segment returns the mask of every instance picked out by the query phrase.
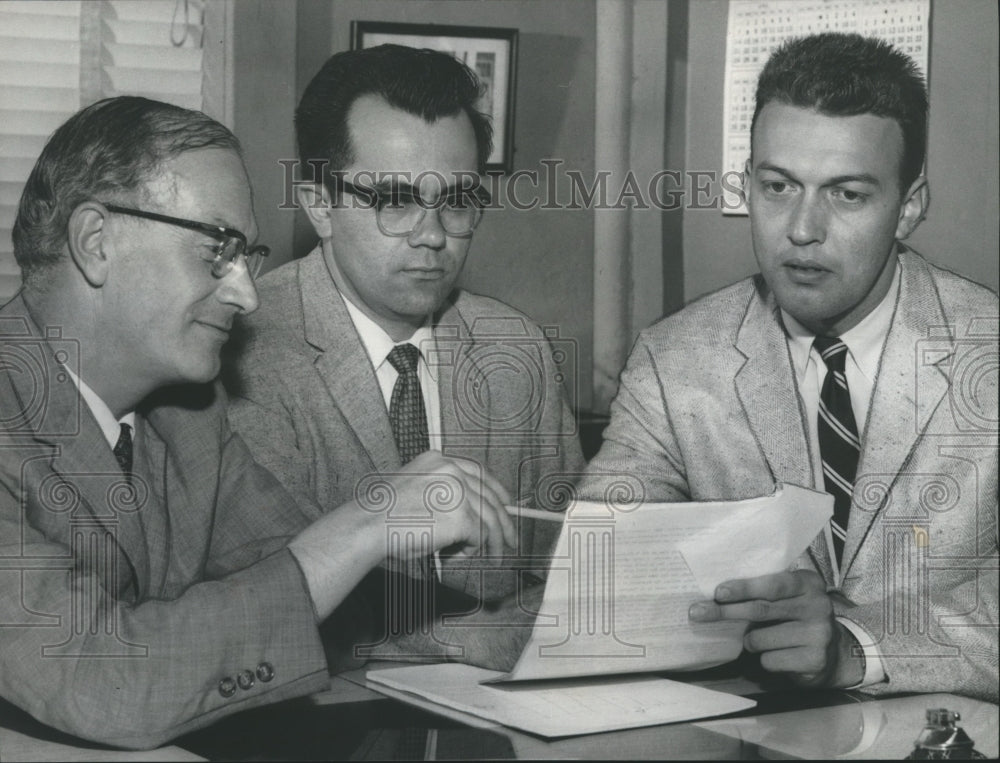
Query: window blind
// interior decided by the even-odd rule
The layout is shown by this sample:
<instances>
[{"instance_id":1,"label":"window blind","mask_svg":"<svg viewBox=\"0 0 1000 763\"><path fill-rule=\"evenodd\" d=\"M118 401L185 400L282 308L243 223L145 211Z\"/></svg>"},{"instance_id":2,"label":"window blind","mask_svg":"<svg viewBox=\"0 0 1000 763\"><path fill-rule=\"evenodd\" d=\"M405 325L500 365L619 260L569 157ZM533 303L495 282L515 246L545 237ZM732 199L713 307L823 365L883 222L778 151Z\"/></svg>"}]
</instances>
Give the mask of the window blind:
<instances>
[{"instance_id":1,"label":"window blind","mask_svg":"<svg viewBox=\"0 0 1000 763\"><path fill-rule=\"evenodd\" d=\"M16 292L20 282L19 270L14 260L10 234L24 183L51 132L79 108L81 3L44 0L37 2L0 2L0 303Z\"/></svg>"},{"instance_id":2,"label":"window blind","mask_svg":"<svg viewBox=\"0 0 1000 763\"><path fill-rule=\"evenodd\" d=\"M11 231L24 183L51 132L80 108L102 98L125 94L141 95L195 109L203 109L203 80L215 81L217 89L224 86L216 72L206 75L203 56L204 0L104 0L95 3L78 0L13 0L0 3L0 305L16 292L21 278L13 256ZM215 93L213 103L224 99Z\"/></svg>"},{"instance_id":3,"label":"window blind","mask_svg":"<svg viewBox=\"0 0 1000 763\"><path fill-rule=\"evenodd\" d=\"M190 109L202 109L202 37L203 31L202 4L193 0L107 0L102 3L101 28L101 98L128 93L168 102Z\"/></svg>"}]
</instances>

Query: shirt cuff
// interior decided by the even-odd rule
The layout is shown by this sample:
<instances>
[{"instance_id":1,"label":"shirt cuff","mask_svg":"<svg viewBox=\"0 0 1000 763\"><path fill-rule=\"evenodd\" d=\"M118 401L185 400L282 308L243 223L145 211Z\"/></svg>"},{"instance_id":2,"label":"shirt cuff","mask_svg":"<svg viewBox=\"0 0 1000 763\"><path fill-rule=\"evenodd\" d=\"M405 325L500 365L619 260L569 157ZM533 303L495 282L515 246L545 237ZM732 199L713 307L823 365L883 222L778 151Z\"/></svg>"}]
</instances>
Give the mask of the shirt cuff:
<instances>
[{"instance_id":1,"label":"shirt cuff","mask_svg":"<svg viewBox=\"0 0 1000 763\"><path fill-rule=\"evenodd\" d=\"M861 681L853 686L845 687L849 689L857 689L886 681L886 676L879 652L871 636L857 623L843 616L836 616L836 621L844 626L861 646L864 660L864 673Z\"/></svg>"}]
</instances>

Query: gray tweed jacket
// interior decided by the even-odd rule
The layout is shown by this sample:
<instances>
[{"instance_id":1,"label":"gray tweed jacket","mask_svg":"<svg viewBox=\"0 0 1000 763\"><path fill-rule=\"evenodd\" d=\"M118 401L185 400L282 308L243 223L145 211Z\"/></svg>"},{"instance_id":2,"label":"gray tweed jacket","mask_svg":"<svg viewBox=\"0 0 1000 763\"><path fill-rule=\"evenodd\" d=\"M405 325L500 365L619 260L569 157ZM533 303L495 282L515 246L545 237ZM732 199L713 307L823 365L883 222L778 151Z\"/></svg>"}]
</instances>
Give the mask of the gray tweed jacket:
<instances>
[{"instance_id":1,"label":"gray tweed jacket","mask_svg":"<svg viewBox=\"0 0 1000 763\"><path fill-rule=\"evenodd\" d=\"M310 254L267 275L259 284L261 308L245 320L231 348L225 376L231 397L230 418L255 455L305 505L317 505L327 512L351 500L368 475L398 471L401 466L386 408L372 365L318 248ZM553 359L553 348L571 360L566 340L552 339L527 317L499 301L457 290L437 314L434 330L437 350L429 364L439 372L443 453L472 460L497 477L521 505L560 509L561 486L575 481L584 466L574 418L563 389L563 372ZM492 576L484 583L479 570L444 564L443 576L449 587L491 597L510 591L513 578ZM547 552L559 523L523 522L518 553L524 563L544 572Z\"/></svg>"},{"instance_id":2,"label":"gray tweed jacket","mask_svg":"<svg viewBox=\"0 0 1000 763\"><path fill-rule=\"evenodd\" d=\"M902 269L900 294L881 360L862 444L835 610L863 626L876 639L889 681L866 689L873 692L952 691L997 700L998 659L997 388L997 297L992 291L932 265L906 249L899 256ZM783 328L773 295L759 275L707 296L641 333L624 371L603 446L579 488L584 495L599 498L616 484L630 483L650 501L703 501L747 498L770 493L777 481L813 487L810 447ZM812 545L807 560L835 587L826 545L820 536Z\"/></svg>"}]
</instances>

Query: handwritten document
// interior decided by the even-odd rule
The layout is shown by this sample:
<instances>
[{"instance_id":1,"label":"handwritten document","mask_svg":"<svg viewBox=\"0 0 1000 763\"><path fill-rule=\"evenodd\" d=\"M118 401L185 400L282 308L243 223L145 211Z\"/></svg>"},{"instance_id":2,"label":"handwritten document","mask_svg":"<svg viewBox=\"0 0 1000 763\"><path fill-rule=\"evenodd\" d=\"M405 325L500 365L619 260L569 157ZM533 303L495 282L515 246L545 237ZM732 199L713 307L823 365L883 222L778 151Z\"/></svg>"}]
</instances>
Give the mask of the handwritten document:
<instances>
[{"instance_id":1,"label":"handwritten document","mask_svg":"<svg viewBox=\"0 0 1000 763\"><path fill-rule=\"evenodd\" d=\"M742 501L609 506L605 504L577 502L568 508L552 559L542 605L530 640L506 681L607 674L701 669L733 660L740 654L746 622L690 623L687 610L694 601L710 599L716 586L726 580L776 573L790 566L824 528L832 513L832 498L827 494L792 485L779 486L772 495Z\"/></svg>"},{"instance_id":2,"label":"handwritten document","mask_svg":"<svg viewBox=\"0 0 1000 763\"><path fill-rule=\"evenodd\" d=\"M651 677L550 681L539 684L493 684L488 681L501 674L493 671L461 664L438 664L369 671L367 681L375 688L386 688L392 696L406 700L409 695L418 700L416 704L426 707L419 699L425 699L436 705L547 737L567 736L666 723L740 711L755 706L755 701L674 681Z\"/></svg>"}]
</instances>

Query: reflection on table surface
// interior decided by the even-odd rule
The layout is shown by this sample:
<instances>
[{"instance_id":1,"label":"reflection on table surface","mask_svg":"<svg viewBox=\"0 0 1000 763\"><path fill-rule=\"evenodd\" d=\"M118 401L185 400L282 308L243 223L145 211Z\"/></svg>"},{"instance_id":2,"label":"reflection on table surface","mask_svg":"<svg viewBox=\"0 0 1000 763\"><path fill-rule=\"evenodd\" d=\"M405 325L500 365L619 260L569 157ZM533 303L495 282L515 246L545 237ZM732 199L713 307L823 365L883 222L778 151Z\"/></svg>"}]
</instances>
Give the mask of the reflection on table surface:
<instances>
[{"instance_id":1,"label":"reflection on table surface","mask_svg":"<svg viewBox=\"0 0 1000 763\"><path fill-rule=\"evenodd\" d=\"M800 757L811 758L905 758L922 728L927 708L942 707L961 713L961 725L976 743L976 748L991 758L998 755L999 706L966 698L941 694L875 699L853 692L820 691L755 693L757 708L730 718L666 725L561 739L547 740L471 718L472 726L385 698L361 686L357 674L350 679L332 678L330 691L231 716L206 729L181 737L170 747L143 753L112 751L53 732L10 705L0 702L0 760L244 760L375 760L390 759L459 760L537 758L560 759L691 759L727 760Z\"/></svg>"},{"instance_id":2,"label":"reflection on table surface","mask_svg":"<svg viewBox=\"0 0 1000 763\"><path fill-rule=\"evenodd\" d=\"M990 758L998 757L1000 718L1000 706L950 694L929 694L903 697L749 717L698 722L696 726L785 756L817 758L860 759L881 758L902 759L912 751L914 742L923 726L926 709L939 707L961 713L959 724L973 740L978 751Z\"/></svg>"}]
</instances>

